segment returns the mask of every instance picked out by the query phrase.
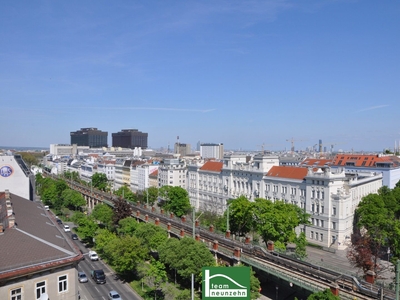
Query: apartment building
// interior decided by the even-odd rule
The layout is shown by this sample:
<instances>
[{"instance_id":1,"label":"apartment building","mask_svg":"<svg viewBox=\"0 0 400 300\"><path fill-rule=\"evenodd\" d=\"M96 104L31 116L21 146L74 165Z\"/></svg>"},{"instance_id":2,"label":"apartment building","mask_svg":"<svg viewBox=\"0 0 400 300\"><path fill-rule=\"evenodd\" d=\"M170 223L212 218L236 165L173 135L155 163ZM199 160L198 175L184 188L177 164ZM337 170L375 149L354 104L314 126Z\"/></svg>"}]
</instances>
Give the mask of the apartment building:
<instances>
[{"instance_id":1,"label":"apartment building","mask_svg":"<svg viewBox=\"0 0 400 300\"><path fill-rule=\"evenodd\" d=\"M382 174L378 172L360 172L356 174L347 173L344 168L338 169L333 169L325 165L327 161L312 161L314 167L280 166L278 157L261 153L251 157L244 155L225 155L223 162L209 161L202 163L198 162L188 165L188 183L187 188L191 203L196 209L204 211L212 211L221 214L226 210L227 200L243 196L252 201L256 198L262 198L274 201L280 200L297 205L311 215L310 224L297 230L304 230L309 241L322 246L344 249L348 246L353 227L354 212L363 197L371 193L376 193L382 185Z\"/></svg>"},{"instance_id":2,"label":"apartment building","mask_svg":"<svg viewBox=\"0 0 400 300\"><path fill-rule=\"evenodd\" d=\"M186 189L186 163L177 159L166 159L159 165L158 174L158 187L160 188L163 186L178 186Z\"/></svg>"},{"instance_id":3,"label":"apartment building","mask_svg":"<svg viewBox=\"0 0 400 300\"><path fill-rule=\"evenodd\" d=\"M30 201L6 190L0 193L0 299L16 300L21 299L78 299L78 289L77 266L83 257L79 250L56 222L54 218L44 208L41 202ZM18 182L18 178L11 179Z\"/></svg>"},{"instance_id":4,"label":"apartment building","mask_svg":"<svg viewBox=\"0 0 400 300\"><path fill-rule=\"evenodd\" d=\"M201 158L205 159L209 159L222 160L224 155L224 147L222 143L218 144L214 143L204 143L200 144L200 154Z\"/></svg>"},{"instance_id":5,"label":"apartment building","mask_svg":"<svg viewBox=\"0 0 400 300\"><path fill-rule=\"evenodd\" d=\"M134 160L131 162L130 169L130 188L132 192L137 193L139 190L140 192L139 185L139 174L140 166L146 163L144 162L146 161Z\"/></svg>"},{"instance_id":6,"label":"apartment building","mask_svg":"<svg viewBox=\"0 0 400 300\"><path fill-rule=\"evenodd\" d=\"M146 163L141 165L137 167L138 173L138 189L139 191L143 191L147 189L151 186L150 183L150 174L151 174L158 170L159 165L150 164Z\"/></svg>"},{"instance_id":7,"label":"apartment building","mask_svg":"<svg viewBox=\"0 0 400 300\"><path fill-rule=\"evenodd\" d=\"M331 164L332 168L345 168L347 173L351 173L356 174L360 172L378 172L382 173L383 179L383 185L388 187L391 189L395 188L396 183L400 181L400 158L396 156L392 155L388 155L376 154L372 155L356 154L337 154L334 158Z\"/></svg>"}]
</instances>

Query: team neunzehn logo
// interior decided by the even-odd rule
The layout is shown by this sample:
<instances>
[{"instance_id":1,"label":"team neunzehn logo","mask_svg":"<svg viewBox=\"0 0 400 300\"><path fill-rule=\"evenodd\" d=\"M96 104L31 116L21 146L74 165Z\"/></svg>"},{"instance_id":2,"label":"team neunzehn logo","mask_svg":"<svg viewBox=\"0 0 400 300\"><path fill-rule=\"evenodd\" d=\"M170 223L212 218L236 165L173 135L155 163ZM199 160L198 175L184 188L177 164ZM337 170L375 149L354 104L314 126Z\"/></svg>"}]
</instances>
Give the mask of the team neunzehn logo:
<instances>
[{"instance_id":1,"label":"team neunzehn logo","mask_svg":"<svg viewBox=\"0 0 400 300\"><path fill-rule=\"evenodd\" d=\"M202 287L202 299L212 300L216 299L225 298L245 299L250 300L250 267L202 267L202 274L203 278Z\"/></svg>"},{"instance_id":2,"label":"team neunzehn logo","mask_svg":"<svg viewBox=\"0 0 400 300\"><path fill-rule=\"evenodd\" d=\"M13 169L9 166L5 165L5 166L0 167L0 176L4 177L8 177L12 175L13 171Z\"/></svg>"}]
</instances>

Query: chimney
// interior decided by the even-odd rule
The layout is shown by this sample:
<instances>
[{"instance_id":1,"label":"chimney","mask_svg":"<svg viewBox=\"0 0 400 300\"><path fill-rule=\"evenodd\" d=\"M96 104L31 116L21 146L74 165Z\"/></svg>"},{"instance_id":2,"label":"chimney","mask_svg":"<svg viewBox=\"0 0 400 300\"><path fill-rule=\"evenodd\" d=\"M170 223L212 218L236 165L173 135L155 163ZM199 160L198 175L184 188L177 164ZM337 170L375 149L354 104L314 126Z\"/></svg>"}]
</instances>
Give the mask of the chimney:
<instances>
[{"instance_id":1,"label":"chimney","mask_svg":"<svg viewBox=\"0 0 400 300\"><path fill-rule=\"evenodd\" d=\"M10 193L8 189L6 189L5 192L5 199L8 200L10 199Z\"/></svg>"}]
</instances>

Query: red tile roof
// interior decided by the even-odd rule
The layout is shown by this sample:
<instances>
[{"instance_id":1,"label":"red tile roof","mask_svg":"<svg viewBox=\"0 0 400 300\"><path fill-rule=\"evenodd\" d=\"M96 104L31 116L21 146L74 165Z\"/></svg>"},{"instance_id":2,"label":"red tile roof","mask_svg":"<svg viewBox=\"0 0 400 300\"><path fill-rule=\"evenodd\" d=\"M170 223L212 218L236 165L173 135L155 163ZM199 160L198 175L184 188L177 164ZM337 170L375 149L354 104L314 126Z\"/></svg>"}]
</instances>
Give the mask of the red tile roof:
<instances>
[{"instance_id":1,"label":"red tile roof","mask_svg":"<svg viewBox=\"0 0 400 300\"><path fill-rule=\"evenodd\" d=\"M284 178L297 179L301 180L304 179L308 172L308 168L302 167L281 166L273 166L269 171L266 175L266 176L273 177Z\"/></svg>"},{"instance_id":2,"label":"red tile roof","mask_svg":"<svg viewBox=\"0 0 400 300\"><path fill-rule=\"evenodd\" d=\"M220 172L221 172L223 165L223 163L222 162L212 161L208 161L199 169L202 171Z\"/></svg>"},{"instance_id":3,"label":"red tile roof","mask_svg":"<svg viewBox=\"0 0 400 300\"><path fill-rule=\"evenodd\" d=\"M300 166L305 167L319 167L328 166L332 164L333 159L323 159L305 158L300 164Z\"/></svg>"},{"instance_id":4,"label":"red tile roof","mask_svg":"<svg viewBox=\"0 0 400 300\"><path fill-rule=\"evenodd\" d=\"M391 163L395 167L400 167L400 161L398 157L394 156L389 156L369 155L347 154L337 154L333 160L332 165L337 166L347 166L364 167L376 167L376 163Z\"/></svg>"},{"instance_id":5,"label":"red tile roof","mask_svg":"<svg viewBox=\"0 0 400 300\"><path fill-rule=\"evenodd\" d=\"M157 177L158 175L158 169L156 169L156 170L149 174L149 176L153 177Z\"/></svg>"}]
</instances>

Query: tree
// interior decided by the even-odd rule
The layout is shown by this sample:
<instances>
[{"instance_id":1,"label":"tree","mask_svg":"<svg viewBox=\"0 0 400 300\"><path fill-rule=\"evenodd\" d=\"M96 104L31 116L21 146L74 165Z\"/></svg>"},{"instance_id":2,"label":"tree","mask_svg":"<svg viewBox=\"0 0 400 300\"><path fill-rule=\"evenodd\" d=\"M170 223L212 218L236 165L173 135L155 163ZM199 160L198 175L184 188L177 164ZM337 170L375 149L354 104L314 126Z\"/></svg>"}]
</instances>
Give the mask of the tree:
<instances>
[{"instance_id":1,"label":"tree","mask_svg":"<svg viewBox=\"0 0 400 300\"><path fill-rule=\"evenodd\" d=\"M104 247L104 251L105 255L109 258L110 263L115 269L117 273L124 274L129 273L134 271L139 263L145 259L146 255L146 249L141 247L140 240L133 236L124 236L117 239L113 240L113 242L108 244Z\"/></svg>"},{"instance_id":2,"label":"tree","mask_svg":"<svg viewBox=\"0 0 400 300\"><path fill-rule=\"evenodd\" d=\"M132 202L136 202L137 201L137 197L136 196L128 187L124 185L125 186L121 186L118 190L114 191L114 194L122 198Z\"/></svg>"},{"instance_id":3,"label":"tree","mask_svg":"<svg viewBox=\"0 0 400 300\"><path fill-rule=\"evenodd\" d=\"M145 190L143 194L142 201L143 203L147 203L147 199L150 206L152 206L157 202L158 198L158 188L152 186Z\"/></svg>"},{"instance_id":4,"label":"tree","mask_svg":"<svg viewBox=\"0 0 400 300\"><path fill-rule=\"evenodd\" d=\"M296 242L297 236L294 229L301 224L308 223L308 215L296 205L286 203L282 201L271 202L270 200L260 199L256 199L253 204L254 222L254 226L259 234L261 235L265 243L266 243L270 240L274 241L275 247L284 249L287 243Z\"/></svg>"},{"instance_id":5,"label":"tree","mask_svg":"<svg viewBox=\"0 0 400 300\"><path fill-rule=\"evenodd\" d=\"M175 186L164 186L159 189L161 197L166 200L164 206L166 210L174 213L177 217L181 217L181 216L186 214L191 208L190 202L187 191L181 187Z\"/></svg>"},{"instance_id":6,"label":"tree","mask_svg":"<svg viewBox=\"0 0 400 300\"><path fill-rule=\"evenodd\" d=\"M253 222L253 207L250 201L244 196L241 196L236 199L229 201L227 210L224 214L226 217L229 209L229 228L232 233L242 236L246 234L252 230Z\"/></svg>"},{"instance_id":7,"label":"tree","mask_svg":"<svg viewBox=\"0 0 400 300\"><path fill-rule=\"evenodd\" d=\"M140 223L135 232L134 231L134 235L142 241L142 245L147 249L150 251L158 250L157 249L164 241L168 239L168 233L162 228L149 223Z\"/></svg>"},{"instance_id":8,"label":"tree","mask_svg":"<svg viewBox=\"0 0 400 300\"><path fill-rule=\"evenodd\" d=\"M108 181L107 176L103 173L94 173L91 179L92 181L92 186L102 191L106 191L108 185Z\"/></svg>"},{"instance_id":9,"label":"tree","mask_svg":"<svg viewBox=\"0 0 400 300\"><path fill-rule=\"evenodd\" d=\"M115 234L110 231L106 229L99 229L96 231L95 240L95 245L96 249L100 255L104 258L108 260L109 259L105 254L104 250L106 246L115 241L116 241L117 237Z\"/></svg>"},{"instance_id":10,"label":"tree","mask_svg":"<svg viewBox=\"0 0 400 300\"><path fill-rule=\"evenodd\" d=\"M377 261L379 256L379 246L366 234L362 235L358 232L351 235L352 244L349 248L347 253L347 257L350 263L354 266L363 270L364 274L369 270L373 270L376 274L379 268Z\"/></svg>"},{"instance_id":11,"label":"tree","mask_svg":"<svg viewBox=\"0 0 400 300\"><path fill-rule=\"evenodd\" d=\"M78 218L74 223L79 226L75 229L78 233L82 240L84 240L88 242L92 242L98 228L98 226L94 220L90 217L87 217L83 218Z\"/></svg>"},{"instance_id":12,"label":"tree","mask_svg":"<svg viewBox=\"0 0 400 300\"><path fill-rule=\"evenodd\" d=\"M74 190L67 188L69 189L66 189L62 192L61 197L63 200L63 205L67 207L73 207L76 211L77 207L84 206L86 205L86 202L82 195L78 192Z\"/></svg>"},{"instance_id":13,"label":"tree","mask_svg":"<svg viewBox=\"0 0 400 300\"><path fill-rule=\"evenodd\" d=\"M307 299L308 300L340 300L340 297L336 296L332 293L330 289L326 289L326 290L314 293L310 295Z\"/></svg>"},{"instance_id":14,"label":"tree","mask_svg":"<svg viewBox=\"0 0 400 300\"><path fill-rule=\"evenodd\" d=\"M94 208L91 215L92 215L92 217L106 225L111 225L111 224L113 217L113 210L109 205L105 204L97 204Z\"/></svg>"},{"instance_id":15,"label":"tree","mask_svg":"<svg viewBox=\"0 0 400 300\"><path fill-rule=\"evenodd\" d=\"M127 217L127 218L122 219L118 222L118 226L117 230L118 234L122 236L125 235L131 235L131 237L139 226L139 224L135 219L131 217Z\"/></svg>"},{"instance_id":16,"label":"tree","mask_svg":"<svg viewBox=\"0 0 400 300\"><path fill-rule=\"evenodd\" d=\"M215 266L215 261L213 256L205 245L193 239L185 237L178 241L178 248L175 241L170 241L170 239L159 247L160 261L169 265L171 269L176 269L178 274L187 282L190 282L191 274L199 274L203 266Z\"/></svg>"},{"instance_id":17,"label":"tree","mask_svg":"<svg viewBox=\"0 0 400 300\"><path fill-rule=\"evenodd\" d=\"M20 154L23 160L27 165L29 168L33 165L38 165L39 163L39 157L42 158L43 156L43 154L41 153L35 155L34 153L28 152L18 152L18 154Z\"/></svg>"},{"instance_id":18,"label":"tree","mask_svg":"<svg viewBox=\"0 0 400 300\"><path fill-rule=\"evenodd\" d=\"M114 200L114 206L113 213L114 211L113 220L114 224L118 224L120 220L131 216L132 214L132 209L131 205L127 203L124 199L119 198L119 199Z\"/></svg>"}]
</instances>

